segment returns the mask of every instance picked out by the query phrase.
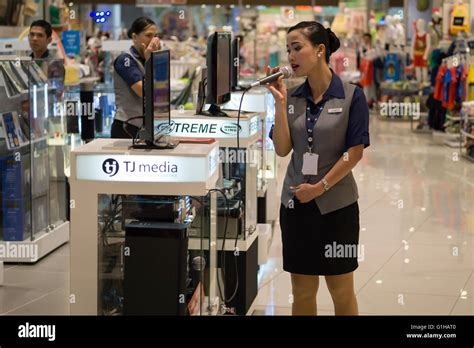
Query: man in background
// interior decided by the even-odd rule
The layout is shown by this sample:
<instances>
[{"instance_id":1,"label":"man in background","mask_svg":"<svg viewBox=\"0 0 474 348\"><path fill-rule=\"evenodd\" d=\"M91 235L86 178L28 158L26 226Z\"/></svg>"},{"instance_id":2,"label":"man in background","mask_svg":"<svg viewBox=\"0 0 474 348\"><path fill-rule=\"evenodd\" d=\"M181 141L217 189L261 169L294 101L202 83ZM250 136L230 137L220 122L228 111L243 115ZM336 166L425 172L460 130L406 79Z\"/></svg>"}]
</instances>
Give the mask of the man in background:
<instances>
[{"instance_id":1,"label":"man in background","mask_svg":"<svg viewBox=\"0 0 474 348\"><path fill-rule=\"evenodd\" d=\"M31 58L36 59L48 59L60 58L52 55L47 46L52 42L52 28L50 23L44 20L36 20L31 24L30 29L28 36L29 44L32 51Z\"/></svg>"}]
</instances>

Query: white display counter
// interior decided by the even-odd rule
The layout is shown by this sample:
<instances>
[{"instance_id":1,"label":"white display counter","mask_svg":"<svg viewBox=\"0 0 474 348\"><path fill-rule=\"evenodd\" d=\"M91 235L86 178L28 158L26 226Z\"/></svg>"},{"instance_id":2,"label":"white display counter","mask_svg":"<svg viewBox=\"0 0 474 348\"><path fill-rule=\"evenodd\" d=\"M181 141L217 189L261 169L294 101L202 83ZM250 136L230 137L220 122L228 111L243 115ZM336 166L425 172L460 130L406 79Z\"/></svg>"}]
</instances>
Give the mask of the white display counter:
<instances>
[{"instance_id":1,"label":"white display counter","mask_svg":"<svg viewBox=\"0 0 474 348\"><path fill-rule=\"evenodd\" d=\"M85 314L98 315L98 293L99 289L98 270L99 251L98 244L98 196L102 194L135 195L167 195L171 196L188 195L203 197L207 195L210 189L215 188L218 177L218 143L208 144L179 144L175 149L163 150L139 150L130 148L131 140L117 139L98 139L71 151L71 172L70 181L71 203L70 310L71 315ZM210 203L210 235L206 250L210 250L210 283L208 297L214 302L216 297L217 256L215 202L215 197L212 193Z\"/></svg>"}]
</instances>

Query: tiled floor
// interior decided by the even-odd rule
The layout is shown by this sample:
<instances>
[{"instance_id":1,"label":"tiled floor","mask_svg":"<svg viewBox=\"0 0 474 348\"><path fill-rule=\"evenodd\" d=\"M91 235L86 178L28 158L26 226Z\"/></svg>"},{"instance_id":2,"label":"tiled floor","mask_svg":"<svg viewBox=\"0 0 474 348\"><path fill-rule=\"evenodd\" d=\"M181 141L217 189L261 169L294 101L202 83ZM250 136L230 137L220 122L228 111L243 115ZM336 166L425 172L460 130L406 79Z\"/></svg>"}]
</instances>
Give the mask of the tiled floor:
<instances>
[{"instance_id":1,"label":"tiled floor","mask_svg":"<svg viewBox=\"0 0 474 348\"><path fill-rule=\"evenodd\" d=\"M354 276L360 314L396 315L474 314L474 165L462 159L453 162L455 149L432 144L431 136L411 133L408 123L384 122L373 118L371 122L371 146L365 150L363 161L353 171L359 187L361 219L360 243L363 247L363 258ZM264 267L261 276L261 285L255 305L254 315L291 315L291 285L289 275L282 271L281 246L279 229L276 225L270 258L271 267ZM322 276L318 293L318 315L334 315L332 302ZM280 168L280 179L284 174L287 160L283 159Z\"/></svg>"},{"instance_id":2,"label":"tiled floor","mask_svg":"<svg viewBox=\"0 0 474 348\"><path fill-rule=\"evenodd\" d=\"M453 153L457 150L432 144L430 136L410 133L409 123L385 122L373 119L371 123L371 146L366 149L363 159L354 172L359 187L361 219L360 243L363 248L363 258L355 275L355 281L360 313L368 315L381 314L388 315L413 314L474 315L474 164L463 160L453 161ZM5 265L5 284L0 287L0 314L68 314L69 274L69 245L65 245L35 265ZM289 274L282 271L281 244L279 226L277 222L268 261L259 274L259 293L254 303L253 315L291 315L291 288ZM318 314L323 315L334 315L333 305L323 277L318 295ZM288 158L280 160L279 178L283 178Z\"/></svg>"}]
</instances>

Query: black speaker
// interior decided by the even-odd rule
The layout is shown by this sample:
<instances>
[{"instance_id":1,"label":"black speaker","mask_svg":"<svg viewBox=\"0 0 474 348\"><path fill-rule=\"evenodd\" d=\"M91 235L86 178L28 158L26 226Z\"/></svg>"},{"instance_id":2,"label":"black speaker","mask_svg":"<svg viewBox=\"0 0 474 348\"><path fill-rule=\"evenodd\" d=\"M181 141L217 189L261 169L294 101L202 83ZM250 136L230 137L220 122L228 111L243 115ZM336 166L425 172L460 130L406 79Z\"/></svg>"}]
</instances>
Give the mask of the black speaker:
<instances>
[{"instance_id":1,"label":"black speaker","mask_svg":"<svg viewBox=\"0 0 474 348\"><path fill-rule=\"evenodd\" d=\"M81 83L80 95L81 115L81 139L87 142L93 140L95 137L95 127L93 103L94 93L93 89L93 85L88 83Z\"/></svg>"},{"instance_id":2,"label":"black speaker","mask_svg":"<svg viewBox=\"0 0 474 348\"><path fill-rule=\"evenodd\" d=\"M224 285L226 297L230 298L235 291L238 278L238 285L235 297L233 299L228 305L230 307L235 307L237 315L246 315L258 292L258 237L246 251L240 251L238 256L235 256L233 251L224 251L225 265L225 276ZM219 263L221 260L221 255L222 251L218 251L219 259ZM222 267L221 263L219 266Z\"/></svg>"},{"instance_id":3,"label":"black speaker","mask_svg":"<svg viewBox=\"0 0 474 348\"><path fill-rule=\"evenodd\" d=\"M186 315L187 311L186 296L187 262L188 237L186 224L135 221L125 225L124 274L124 315Z\"/></svg>"},{"instance_id":4,"label":"black speaker","mask_svg":"<svg viewBox=\"0 0 474 348\"><path fill-rule=\"evenodd\" d=\"M65 106L66 104L66 130L68 134L76 134L80 133L79 124L79 112L77 104L77 101L66 101Z\"/></svg>"},{"instance_id":5,"label":"black speaker","mask_svg":"<svg viewBox=\"0 0 474 348\"><path fill-rule=\"evenodd\" d=\"M257 200L257 223L259 224L263 224L267 223L266 208L267 210L266 201L267 201L266 192L265 195L262 197L258 197Z\"/></svg>"}]
</instances>

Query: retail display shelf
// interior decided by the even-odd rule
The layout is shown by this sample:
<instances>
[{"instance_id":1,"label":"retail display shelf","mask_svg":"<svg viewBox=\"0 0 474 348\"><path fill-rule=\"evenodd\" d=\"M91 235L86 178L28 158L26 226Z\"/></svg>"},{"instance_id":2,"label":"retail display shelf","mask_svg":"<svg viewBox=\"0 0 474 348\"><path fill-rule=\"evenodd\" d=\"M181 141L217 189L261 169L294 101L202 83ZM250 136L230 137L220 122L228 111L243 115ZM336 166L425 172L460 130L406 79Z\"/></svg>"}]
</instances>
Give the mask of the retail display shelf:
<instances>
[{"instance_id":1,"label":"retail display shelf","mask_svg":"<svg viewBox=\"0 0 474 348\"><path fill-rule=\"evenodd\" d=\"M459 116L454 116L446 115L446 119L454 121L460 121L461 119L461 117Z\"/></svg>"},{"instance_id":2,"label":"retail display shelf","mask_svg":"<svg viewBox=\"0 0 474 348\"><path fill-rule=\"evenodd\" d=\"M35 263L36 262L63 244L69 241L69 222L63 222L52 230L48 232L45 231L37 233L34 240L16 241L0 241L0 245L10 245L14 244L23 246L22 249L29 245L30 245L37 250L35 258L27 257L20 258L16 256L14 257L4 257L0 259L0 261L9 262Z\"/></svg>"},{"instance_id":3,"label":"retail display shelf","mask_svg":"<svg viewBox=\"0 0 474 348\"><path fill-rule=\"evenodd\" d=\"M459 142L460 144L459 140L455 141L457 140L447 140L443 143L447 146L453 148L458 148L459 146Z\"/></svg>"},{"instance_id":4,"label":"retail display shelf","mask_svg":"<svg viewBox=\"0 0 474 348\"><path fill-rule=\"evenodd\" d=\"M474 134L469 133L463 130L461 130L461 133L465 136L469 138L474 139Z\"/></svg>"}]
</instances>

